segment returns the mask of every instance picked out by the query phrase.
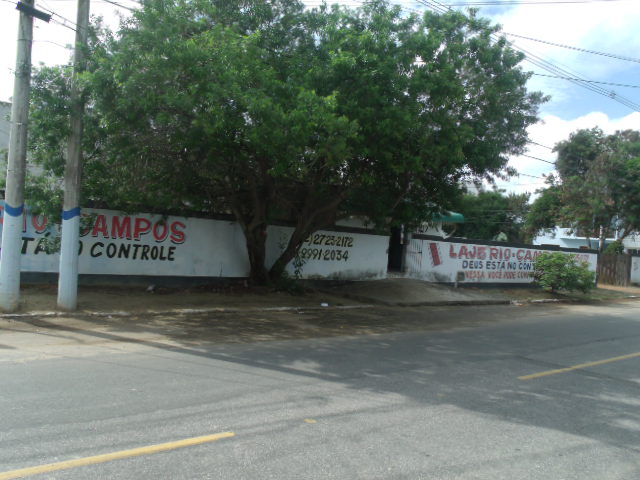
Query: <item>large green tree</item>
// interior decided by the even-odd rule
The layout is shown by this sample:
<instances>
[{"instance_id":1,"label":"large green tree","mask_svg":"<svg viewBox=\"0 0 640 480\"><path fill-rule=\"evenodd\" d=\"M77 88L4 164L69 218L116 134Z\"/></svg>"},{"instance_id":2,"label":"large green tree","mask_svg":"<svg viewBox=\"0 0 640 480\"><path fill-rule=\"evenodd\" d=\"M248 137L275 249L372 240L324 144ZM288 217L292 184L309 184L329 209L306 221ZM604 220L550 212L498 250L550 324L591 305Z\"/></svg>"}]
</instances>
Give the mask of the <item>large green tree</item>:
<instances>
[{"instance_id":1,"label":"large green tree","mask_svg":"<svg viewBox=\"0 0 640 480\"><path fill-rule=\"evenodd\" d=\"M496 28L478 18L456 12L405 16L399 8L377 0L356 9L333 6L308 11L296 0L149 0L115 33L98 31L91 44L90 66L83 78L88 108L84 149L86 156L84 202L104 203L114 208L232 212L244 230L253 280L262 283L280 274L311 232L332 224L342 215L359 214L381 223L390 221L416 223L429 218L434 210L448 207L461 179L501 174L509 155L522 152L527 140L526 127L535 122L542 96L524 88L529 75L518 66L523 57L509 48L504 39L495 40ZM53 123L67 115L68 72L64 68L39 70L35 83L32 146L36 157L53 175L61 175L64 132ZM283 253L272 266L265 265L266 225L277 219L291 221L296 227Z\"/></svg>"},{"instance_id":2,"label":"large green tree","mask_svg":"<svg viewBox=\"0 0 640 480\"><path fill-rule=\"evenodd\" d=\"M531 230L547 229L556 225L568 227L579 235L599 239L600 250L604 249L604 239L612 236L616 233L621 240L631 233L640 230L640 132L631 130L621 131L606 136L599 128L577 130L566 140L556 144L558 176L549 178L550 187L543 191L532 207L528 222Z\"/></svg>"},{"instance_id":3,"label":"large green tree","mask_svg":"<svg viewBox=\"0 0 640 480\"><path fill-rule=\"evenodd\" d=\"M463 214L465 218L464 223L456 227L455 235L475 239L493 240L505 237L507 241L524 243L527 239L526 232L524 226L529 208L529 194L510 194L506 195L500 191L483 191L476 194L465 194L454 208L459 212Z\"/></svg>"}]
</instances>

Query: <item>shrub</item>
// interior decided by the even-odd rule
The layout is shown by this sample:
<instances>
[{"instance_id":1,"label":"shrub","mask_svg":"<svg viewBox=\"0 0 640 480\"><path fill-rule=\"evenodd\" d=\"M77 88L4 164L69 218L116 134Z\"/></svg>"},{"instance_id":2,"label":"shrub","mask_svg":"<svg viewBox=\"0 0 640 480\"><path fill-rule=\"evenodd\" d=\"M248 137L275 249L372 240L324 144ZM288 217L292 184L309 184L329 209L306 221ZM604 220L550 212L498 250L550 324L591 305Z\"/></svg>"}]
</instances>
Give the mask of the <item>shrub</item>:
<instances>
[{"instance_id":1,"label":"shrub","mask_svg":"<svg viewBox=\"0 0 640 480\"><path fill-rule=\"evenodd\" d=\"M606 254L623 254L624 252L624 247L623 243L619 240L617 240L607 245L603 253Z\"/></svg>"},{"instance_id":2,"label":"shrub","mask_svg":"<svg viewBox=\"0 0 640 480\"><path fill-rule=\"evenodd\" d=\"M569 291L578 290L584 293L595 287L595 273L589 270L587 262L578 262L576 256L559 252L547 252L542 254L536 259L534 267L534 279L540 286L553 292L560 290L565 290Z\"/></svg>"}]
</instances>

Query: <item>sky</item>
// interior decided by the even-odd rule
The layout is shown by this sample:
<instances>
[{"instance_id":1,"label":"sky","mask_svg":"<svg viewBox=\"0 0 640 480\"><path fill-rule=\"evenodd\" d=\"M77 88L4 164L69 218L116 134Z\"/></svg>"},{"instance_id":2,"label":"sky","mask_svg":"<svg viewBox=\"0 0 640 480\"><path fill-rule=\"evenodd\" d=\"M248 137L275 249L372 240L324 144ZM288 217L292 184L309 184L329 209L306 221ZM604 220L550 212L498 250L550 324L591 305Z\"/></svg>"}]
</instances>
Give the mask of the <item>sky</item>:
<instances>
[{"instance_id":1,"label":"sky","mask_svg":"<svg viewBox=\"0 0 640 480\"><path fill-rule=\"evenodd\" d=\"M640 129L640 90L640 36L637 31L640 20L640 0L495 0L491 1L469 0L437 0L442 4L456 4L451 8L466 9L460 3L505 3L501 5L477 6L479 14L500 25L515 48L524 49L528 59L521 64L522 68L535 73L528 85L530 90L541 91L552 98L540 110L540 122L528 128L532 143L527 154L552 163L556 157L551 148L577 129L599 127L607 133L622 129ZM75 32L71 29L76 17L76 0L36 0L36 8L57 13L49 24L35 19L32 59L34 65L41 62L50 65L69 63L70 51L67 47L73 43ZM0 52L0 101L8 101L12 94L18 19L14 0L0 0L0 36L3 46ZM521 175L506 182L498 179L497 185L510 193L534 192L544 186L543 175L554 172L552 164L526 157L512 157L510 163ZM91 0L91 14L102 16L109 26L117 27L119 16L130 14L129 10L118 7L105 0ZM606 94L599 94L564 79L546 77L538 75L574 76L593 81L631 85L636 88L589 83ZM409 10L425 10L428 3L442 9L435 0L391 0ZM627 61L580 51L574 49L591 50L637 60ZM116 0L118 4L134 9L137 4L134 0ZM527 37L576 48L562 48L520 37ZM553 72L544 69L530 61L544 62ZM618 102L615 98L634 104L635 110Z\"/></svg>"}]
</instances>

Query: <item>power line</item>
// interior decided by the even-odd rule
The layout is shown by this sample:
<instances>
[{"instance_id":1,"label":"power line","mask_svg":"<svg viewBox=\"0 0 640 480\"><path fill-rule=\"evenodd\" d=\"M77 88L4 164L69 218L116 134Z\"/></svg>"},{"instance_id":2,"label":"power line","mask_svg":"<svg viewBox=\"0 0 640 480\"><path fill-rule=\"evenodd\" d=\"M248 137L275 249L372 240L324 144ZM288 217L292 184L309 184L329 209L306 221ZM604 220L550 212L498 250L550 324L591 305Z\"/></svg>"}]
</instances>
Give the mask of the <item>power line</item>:
<instances>
[{"instance_id":1,"label":"power line","mask_svg":"<svg viewBox=\"0 0 640 480\"><path fill-rule=\"evenodd\" d=\"M501 32L506 35L519 38L537 42L546 44L554 46L578 51L607 57L631 62L640 63L640 59L618 55L604 52L595 51L567 45L552 42L507 32Z\"/></svg>"},{"instance_id":2,"label":"power line","mask_svg":"<svg viewBox=\"0 0 640 480\"><path fill-rule=\"evenodd\" d=\"M535 183L516 183L518 184L511 183L507 183L495 184L496 186L500 188L502 187L519 186L536 186L540 184L537 182Z\"/></svg>"},{"instance_id":3,"label":"power line","mask_svg":"<svg viewBox=\"0 0 640 480\"><path fill-rule=\"evenodd\" d=\"M52 9L44 7L40 7L45 11L49 12L53 17L57 17L62 20L57 20L54 18L50 19L55 23L71 30L76 31L77 24L71 20L53 11Z\"/></svg>"},{"instance_id":4,"label":"power line","mask_svg":"<svg viewBox=\"0 0 640 480\"><path fill-rule=\"evenodd\" d=\"M47 40L34 40L33 43L47 43L52 44L65 49L69 51L72 47L68 45L63 45L59 43L53 41Z\"/></svg>"},{"instance_id":5,"label":"power line","mask_svg":"<svg viewBox=\"0 0 640 480\"><path fill-rule=\"evenodd\" d=\"M601 84L629 88L640 88L640 85L636 85L622 84L609 82L590 80L573 77L569 77L554 75L549 75L533 72L533 75L551 78L555 78L567 80L576 80L584 82Z\"/></svg>"},{"instance_id":6,"label":"power line","mask_svg":"<svg viewBox=\"0 0 640 480\"><path fill-rule=\"evenodd\" d=\"M521 47L511 43L511 47L515 50L519 51L525 55L525 59L534 65L550 73L555 75L571 77L569 81L593 92L610 98L622 104L635 111L640 111L640 105L622 96L611 90L607 90L603 88L585 81L580 75L561 68ZM450 6L443 4L436 0L417 0L418 2L439 13L446 13L452 10ZM497 41L499 37L495 34L491 34L492 38Z\"/></svg>"},{"instance_id":7,"label":"power line","mask_svg":"<svg viewBox=\"0 0 640 480\"><path fill-rule=\"evenodd\" d=\"M610 98L622 104L635 111L640 111L640 105L618 94L612 90L608 90L588 82L579 75L557 66L525 49L512 44L513 48L525 54L525 59L534 65L554 75L571 77L567 80L573 83L593 92Z\"/></svg>"},{"instance_id":8,"label":"power line","mask_svg":"<svg viewBox=\"0 0 640 480\"><path fill-rule=\"evenodd\" d=\"M527 143L533 144L550 150L554 150L552 149L554 148L546 146L541 144L534 141L528 141Z\"/></svg>"},{"instance_id":9,"label":"power line","mask_svg":"<svg viewBox=\"0 0 640 480\"><path fill-rule=\"evenodd\" d=\"M533 156L525 154L524 154L519 155L525 157L529 158L543 162L550 164L555 165L556 162L554 162L546 160Z\"/></svg>"},{"instance_id":10,"label":"power line","mask_svg":"<svg viewBox=\"0 0 640 480\"><path fill-rule=\"evenodd\" d=\"M518 173L518 176L524 176L539 179L544 180L544 177L536 176L528 174L520 173Z\"/></svg>"},{"instance_id":11,"label":"power line","mask_svg":"<svg viewBox=\"0 0 640 480\"><path fill-rule=\"evenodd\" d=\"M136 10L136 9L126 6L112 0L102 0L105 2L111 4L120 8L122 8L131 12L135 12Z\"/></svg>"},{"instance_id":12,"label":"power line","mask_svg":"<svg viewBox=\"0 0 640 480\"><path fill-rule=\"evenodd\" d=\"M506 0L502 1L496 0L486 0L472 1L444 4L442 5L450 7L457 6L500 6L523 5L552 5L573 4L604 3L620 1L626 1L624 0L545 0L538 1L532 0Z\"/></svg>"}]
</instances>

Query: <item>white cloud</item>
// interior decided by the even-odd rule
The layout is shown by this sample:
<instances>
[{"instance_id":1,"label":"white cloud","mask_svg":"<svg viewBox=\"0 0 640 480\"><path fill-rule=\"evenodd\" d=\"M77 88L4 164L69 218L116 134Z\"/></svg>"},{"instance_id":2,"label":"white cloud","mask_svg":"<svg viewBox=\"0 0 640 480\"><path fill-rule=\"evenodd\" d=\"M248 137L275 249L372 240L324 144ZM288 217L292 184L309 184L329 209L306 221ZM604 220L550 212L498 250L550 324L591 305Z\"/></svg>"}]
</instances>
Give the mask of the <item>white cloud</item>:
<instances>
[{"instance_id":1,"label":"white cloud","mask_svg":"<svg viewBox=\"0 0 640 480\"><path fill-rule=\"evenodd\" d=\"M554 147L556 143L568 139L570 134L576 130L597 127L601 128L606 134L611 134L618 130L624 130L629 129L640 130L640 112L635 112L621 118L611 119L603 112L594 112L571 120L566 120L554 115L543 116L542 121L528 128L528 133L531 140L547 147ZM553 165L523 156L510 158L509 165L514 167L523 175L514 178L509 182L498 182L499 186L510 192L521 193L534 191L545 186L544 179L537 179L525 175L529 175L538 177L554 172ZM553 163L556 159L556 154L547 148L531 144L527 154Z\"/></svg>"},{"instance_id":2,"label":"white cloud","mask_svg":"<svg viewBox=\"0 0 640 480\"><path fill-rule=\"evenodd\" d=\"M502 25L505 32L540 39L559 44L636 58L640 49L640 37L637 33L637 26L640 22L640 1L623 2L545 5L520 5L502 14L493 16L491 20ZM514 45L563 69L591 80L611 81L620 83L620 75L636 73L633 78L637 78L638 64L612 59L509 36ZM581 88L563 80L534 77L530 82L530 89L541 90L552 96L552 102L571 100ZM525 69L547 74L549 73L527 61L522 64ZM627 96L628 91L619 91L622 95ZM543 112L548 107L543 106Z\"/></svg>"},{"instance_id":3,"label":"white cloud","mask_svg":"<svg viewBox=\"0 0 640 480\"><path fill-rule=\"evenodd\" d=\"M637 34L637 26L640 21L640 1L626 2L571 4L563 4L548 6L523 5L512 9L502 15L495 16L491 19L503 26L504 31L558 43L590 49L601 50L606 47L611 47L617 54L635 56L640 48L640 39ZM573 59L580 54L548 45L515 40L516 44L526 46L536 45L535 50L560 61ZM593 68L598 65L588 65Z\"/></svg>"}]
</instances>

